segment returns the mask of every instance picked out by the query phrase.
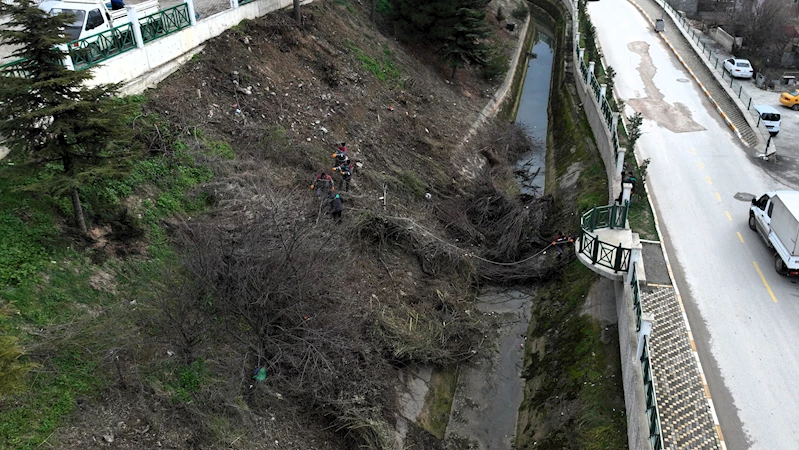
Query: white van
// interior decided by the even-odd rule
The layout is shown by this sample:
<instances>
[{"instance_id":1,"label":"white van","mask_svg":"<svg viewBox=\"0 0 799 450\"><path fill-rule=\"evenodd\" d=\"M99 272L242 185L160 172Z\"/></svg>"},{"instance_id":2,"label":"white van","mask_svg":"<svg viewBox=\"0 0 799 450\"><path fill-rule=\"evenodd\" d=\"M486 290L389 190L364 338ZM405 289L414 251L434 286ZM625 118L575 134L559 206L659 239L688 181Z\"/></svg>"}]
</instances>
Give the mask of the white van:
<instances>
[{"instance_id":1,"label":"white van","mask_svg":"<svg viewBox=\"0 0 799 450\"><path fill-rule=\"evenodd\" d=\"M758 112L758 127L762 121L772 136L776 136L780 130L781 116L778 110L773 107L764 105L757 105L753 107Z\"/></svg>"}]
</instances>

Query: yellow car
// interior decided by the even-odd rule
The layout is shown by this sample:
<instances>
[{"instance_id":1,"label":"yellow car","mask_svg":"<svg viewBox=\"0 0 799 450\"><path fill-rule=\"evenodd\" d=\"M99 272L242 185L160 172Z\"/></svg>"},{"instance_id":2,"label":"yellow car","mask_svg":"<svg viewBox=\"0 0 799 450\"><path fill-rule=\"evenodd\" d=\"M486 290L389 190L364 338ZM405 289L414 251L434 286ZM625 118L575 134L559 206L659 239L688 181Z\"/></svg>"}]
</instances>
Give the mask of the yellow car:
<instances>
[{"instance_id":1,"label":"yellow car","mask_svg":"<svg viewBox=\"0 0 799 450\"><path fill-rule=\"evenodd\" d=\"M799 90L794 90L789 92L784 92L780 95L779 100L782 105L789 107L795 111L799 111Z\"/></svg>"}]
</instances>

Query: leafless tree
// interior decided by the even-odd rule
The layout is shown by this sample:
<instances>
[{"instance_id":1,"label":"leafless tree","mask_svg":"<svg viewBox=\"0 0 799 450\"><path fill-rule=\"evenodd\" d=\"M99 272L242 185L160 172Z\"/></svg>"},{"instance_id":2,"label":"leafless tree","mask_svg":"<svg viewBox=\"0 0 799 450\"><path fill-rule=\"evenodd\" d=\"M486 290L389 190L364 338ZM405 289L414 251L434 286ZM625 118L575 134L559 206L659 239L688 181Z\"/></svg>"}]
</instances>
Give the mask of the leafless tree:
<instances>
[{"instance_id":1,"label":"leafless tree","mask_svg":"<svg viewBox=\"0 0 799 450\"><path fill-rule=\"evenodd\" d=\"M789 9L790 5L781 0L756 0L752 1L745 1L737 7L731 18L732 24L730 31L735 35L743 38L743 46L747 48L753 56L751 59L763 62L781 52L787 41L785 29L790 23Z\"/></svg>"}]
</instances>

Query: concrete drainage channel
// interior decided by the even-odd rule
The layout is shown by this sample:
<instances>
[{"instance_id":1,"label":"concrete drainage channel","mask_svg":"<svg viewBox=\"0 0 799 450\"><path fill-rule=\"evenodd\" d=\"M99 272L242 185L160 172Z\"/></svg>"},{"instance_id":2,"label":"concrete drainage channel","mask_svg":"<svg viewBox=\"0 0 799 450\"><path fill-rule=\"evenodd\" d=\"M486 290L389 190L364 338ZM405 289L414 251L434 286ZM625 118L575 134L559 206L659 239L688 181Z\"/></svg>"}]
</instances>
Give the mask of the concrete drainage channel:
<instances>
[{"instance_id":1,"label":"concrete drainage channel","mask_svg":"<svg viewBox=\"0 0 799 450\"><path fill-rule=\"evenodd\" d=\"M476 306L482 313L491 318L492 328L479 349L468 365L460 369L456 394L453 400L449 423L446 433L446 440L469 448L492 449L510 449L514 447L515 432L518 415L518 408L522 401L524 384L521 374L525 337L530 317L530 311L533 297L529 294L515 290L504 290L489 287L478 299Z\"/></svg>"}]
</instances>

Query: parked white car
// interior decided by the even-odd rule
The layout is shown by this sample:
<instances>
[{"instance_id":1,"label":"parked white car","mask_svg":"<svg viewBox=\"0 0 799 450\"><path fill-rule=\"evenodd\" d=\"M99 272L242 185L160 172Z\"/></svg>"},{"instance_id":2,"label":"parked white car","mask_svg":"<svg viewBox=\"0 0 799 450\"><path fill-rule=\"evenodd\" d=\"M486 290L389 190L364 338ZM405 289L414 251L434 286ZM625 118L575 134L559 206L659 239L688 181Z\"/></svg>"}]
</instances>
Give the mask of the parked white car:
<instances>
[{"instance_id":1,"label":"parked white car","mask_svg":"<svg viewBox=\"0 0 799 450\"><path fill-rule=\"evenodd\" d=\"M733 77L742 78L753 78L753 70L750 62L746 59L735 59L731 58L724 61L724 68L726 72L730 73Z\"/></svg>"}]
</instances>

